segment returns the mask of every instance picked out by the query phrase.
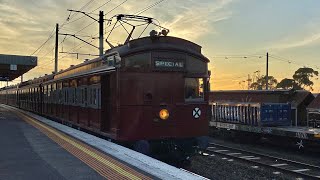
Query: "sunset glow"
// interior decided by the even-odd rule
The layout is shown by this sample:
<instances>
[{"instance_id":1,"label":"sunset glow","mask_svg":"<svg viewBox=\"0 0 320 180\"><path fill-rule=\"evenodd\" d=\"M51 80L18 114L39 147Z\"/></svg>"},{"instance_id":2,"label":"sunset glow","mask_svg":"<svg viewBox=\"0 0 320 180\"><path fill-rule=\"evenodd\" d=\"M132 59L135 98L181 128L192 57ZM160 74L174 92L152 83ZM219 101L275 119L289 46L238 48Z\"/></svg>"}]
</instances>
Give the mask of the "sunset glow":
<instances>
[{"instance_id":1,"label":"sunset glow","mask_svg":"<svg viewBox=\"0 0 320 180\"><path fill-rule=\"evenodd\" d=\"M170 30L169 36L175 36L189 40L202 46L203 53L210 59L211 81L211 90L242 89L247 89L248 74L251 78L256 74L265 75L266 71L266 53L269 52L269 75L273 76L279 81L284 78L290 78L298 68L306 66L319 71L320 21L319 1L309 1L303 2L296 0L285 0L281 1L273 0L267 1L247 0L243 1L237 0L188 0L184 1L176 0L171 1L165 0L139 15L152 17L158 20L162 26ZM47 43L33 55L38 57L38 66L24 75L24 80L32 79L52 72L54 68L54 46L55 38L54 34L55 24L59 23L62 27L59 32L74 34L81 29L77 35L98 46L98 39L91 39L96 37L98 32L98 24L91 19L79 13L71 13L66 9L74 9L78 10L89 0L60 0L56 1L50 0L45 1L35 0L26 1L20 0L0 0L0 23L1 27L0 38L0 54L31 55L43 43L48 39ZM94 1L80 10L90 12L102 6L99 10L94 11L91 15L96 17L100 9L109 14L104 17L109 18L116 14L133 14L141 12L147 7L157 2L157 0L144 0L136 1L112 0L110 1ZM72 37L59 36L59 52L76 52L90 54L98 54L98 50ZM75 55L59 53L59 69L65 69L74 64L79 64L85 60L95 58L91 56ZM109 40L115 45L123 43L127 35L125 31L118 31L112 34ZM318 93L320 89L320 80L314 77L314 92ZM20 77L9 84L15 84L20 82ZM148 29L143 35L147 36L152 29ZM106 24L106 32L112 28ZM105 43L105 50L110 47ZM1 87L7 84L2 82Z\"/></svg>"}]
</instances>

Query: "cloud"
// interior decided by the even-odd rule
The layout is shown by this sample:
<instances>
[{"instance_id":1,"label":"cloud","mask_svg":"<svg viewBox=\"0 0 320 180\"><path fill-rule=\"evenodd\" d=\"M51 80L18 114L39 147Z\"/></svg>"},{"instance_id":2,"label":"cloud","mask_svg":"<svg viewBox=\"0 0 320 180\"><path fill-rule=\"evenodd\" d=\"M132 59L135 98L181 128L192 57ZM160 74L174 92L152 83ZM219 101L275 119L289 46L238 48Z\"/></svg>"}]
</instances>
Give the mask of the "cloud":
<instances>
[{"instance_id":1,"label":"cloud","mask_svg":"<svg viewBox=\"0 0 320 180\"><path fill-rule=\"evenodd\" d=\"M164 21L163 25L171 30L170 35L176 36L191 40L195 40L209 33L216 33L214 27L215 23L231 18L232 12L227 9L228 5L233 1L229 0L225 0L211 1L201 2L193 0L188 0L181 4L177 3L175 4L171 4L173 8L168 7L167 12L167 17L162 18L162 21Z\"/></svg>"},{"instance_id":2,"label":"cloud","mask_svg":"<svg viewBox=\"0 0 320 180\"><path fill-rule=\"evenodd\" d=\"M294 48L306 46L311 45L317 43L319 43L320 37L320 31L319 33L315 33L301 38L301 39L294 41L282 43L278 43L270 47L273 49L278 50L284 50Z\"/></svg>"},{"instance_id":3,"label":"cloud","mask_svg":"<svg viewBox=\"0 0 320 180\"><path fill-rule=\"evenodd\" d=\"M0 0L0 24L1 28L0 37L0 52L5 54L29 55L34 51L46 40L53 29L56 22L62 24L69 15L68 9L79 9L89 1L85 0L27 0ZM227 7L233 0L204 0L200 1L192 0L166 0L140 15L153 17L159 20L162 26L169 28L171 36L176 36L190 40L195 40L209 33L215 33L214 23L225 20L231 17L232 13ZM25 75L24 80L46 73L51 72L53 68L53 64L51 61L53 57L54 37L52 37L39 53L34 54L38 57L39 64L45 64L44 68L36 68ZM135 13L158 1L155 0L147 0L131 1L129 0L121 6L105 16L107 18L120 13L131 14ZM59 32L66 33L73 33L82 28L93 21L89 18L83 18L66 26ZM76 58L76 55L59 54L59 57L67 56L59 61L59 69L65 69L71 65L80 63L82 60ZM63 44L64 51L69 51L82 42L72 38L67 38ZM123 42L127 36L126 32L120 30L112 35L112 40L116 42ZM124 1L125 0L113 0L101 9L106 13ZM75 52L97 54L98 50L82 43L83 47ZM98 34L97 24L94 24L80 33L85 35ZM93 1L84 11L91 11L105 2L97 1ZM71 20L75 20L83 15L78 14ZM148 35L150 29L146 29L145 35ZM59 36L60 43L65 36ZM93 44L98 45L97 39ZM93 58L83 56L79 58ZM63 50L60 44L59 51Z\"/></svg>"}]
</instances>

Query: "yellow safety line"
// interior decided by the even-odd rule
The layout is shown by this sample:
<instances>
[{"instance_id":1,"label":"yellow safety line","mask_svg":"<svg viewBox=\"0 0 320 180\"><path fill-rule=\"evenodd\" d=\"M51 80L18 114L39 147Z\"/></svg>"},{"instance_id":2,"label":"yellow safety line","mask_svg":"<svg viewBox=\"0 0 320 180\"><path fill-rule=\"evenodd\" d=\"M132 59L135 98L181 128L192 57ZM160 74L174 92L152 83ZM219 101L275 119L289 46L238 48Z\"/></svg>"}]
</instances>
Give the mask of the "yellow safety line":
<instances>
[{"instance_id":1,"label":"yellow safety line","mask_svg":"<svg viewBox=\"0 0 320 180\"><path fill-rule=\"evenodd\" d=\"M85 153L90 156L94 158L100 162L111 168L120 174L130 179L138 180L142 179L130 173L118 166L102 157L86 148L75 142L70 139L63 136L58 132L48 127L43 125L43 124L36 121L31 118L24 115L22 115L26 118L36 124L44 128L50 132L54 134L60 138L71 144Z\"/></svg>"}]
</instances>

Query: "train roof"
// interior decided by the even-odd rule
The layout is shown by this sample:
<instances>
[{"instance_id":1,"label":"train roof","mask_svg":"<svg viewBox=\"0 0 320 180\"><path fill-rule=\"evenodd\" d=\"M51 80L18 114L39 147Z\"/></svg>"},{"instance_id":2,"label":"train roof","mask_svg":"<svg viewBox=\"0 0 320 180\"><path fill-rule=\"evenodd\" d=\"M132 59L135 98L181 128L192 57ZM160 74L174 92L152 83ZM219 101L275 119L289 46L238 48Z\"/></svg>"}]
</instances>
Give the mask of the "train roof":
<instances>
[{"instance_id":1,"label":"train roof","mask_svg":"<svg viewBox=\"0 0 320 180\"><path fill-rule=\"evenodd\" d=\"M199 57L202 60L206 62L210 62L208 61L210 60L201 53L201 49L202 47L190 41L183 39L175 37L167 36L159 36L153 37L147 36L149 37L145 37L137 39L132 40L125 44L110 49L105 52L108 53L116 51L121 55L119 56L123 57L132 54L133 54L145 51L160 50L172 50L176 51L183 52Z\"/></svg>"},{"instance_id":2,"label":"train roof","mask_svg":"<svg viewBox=\"0 0 320 180\"><path fill-rule=\"evenodd\" d=\"M209 59L202 54L201 53L201 46L198 45L190 41L183 39L175 37L166 36L162 36L152 37L149 36L141 38L132 40L125 44L110 49L105 52L105 56L106 55L114 53L118 53L122 57L141 52L155 50L173 50L190 54L199 57L202 61L209 62ZM77 65L72 65L68 68L59 72L55 75L54 79L59 79L67 72L74 69L90 64L101 61L105 57L99 57L91 60L87 60Z\"/></svg>"},{"instance_id":3,"label":"train roof","mask_svg":"<svg viewBox=\"0 0 320 180\"><path fill-rule=\"evenodd\" d=\"M120 57L128 56L128 55L137 53L145 51L160 50L172 50L186 53L195 56L199 57L202 61L209 62L209 59L201 53L201 46L198 45L190 41L183 39L175 37L167 36L160 36L152 37L148 36L146 37L140 38L132 40L127 43L110 49L105 51L105 55L115 52L119 53ZM90 60L86 60L82 63L75 65L71 65L68 69L62 70L55 74L44 75L44 76L23 82L18 85L19 87L26 86L32 84L37 84L52 80L53 79L60 79L65 73L77 68L90 64L101 61L104 57L100 57Z\"/></svg>"}]
</instances>

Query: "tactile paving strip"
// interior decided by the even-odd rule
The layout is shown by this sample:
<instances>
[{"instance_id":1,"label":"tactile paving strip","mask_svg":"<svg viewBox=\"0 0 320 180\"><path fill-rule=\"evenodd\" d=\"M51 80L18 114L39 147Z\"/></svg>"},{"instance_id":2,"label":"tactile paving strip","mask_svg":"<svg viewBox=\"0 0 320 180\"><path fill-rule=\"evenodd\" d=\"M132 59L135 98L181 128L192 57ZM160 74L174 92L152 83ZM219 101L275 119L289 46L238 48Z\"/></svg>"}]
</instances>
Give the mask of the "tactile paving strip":
<instances>
[{"instance_id":1,"label":"tactile paving strip","mask_svg":"<svg viewBox=\"0 0 320 180\"><path fill-rule=\"evenodd\" d=\"M66 150L79 159L89 166L102 176L108 179L151 179L153 178L147 176L124 164L103 153L102 153L95 149L83 143L76 139L66 135L62 133L55 129L43 124L43 123L37 121L30 117L19 112L16 112L21 118L30 124L38 129Z\"/></svg>"}]
</instances>

